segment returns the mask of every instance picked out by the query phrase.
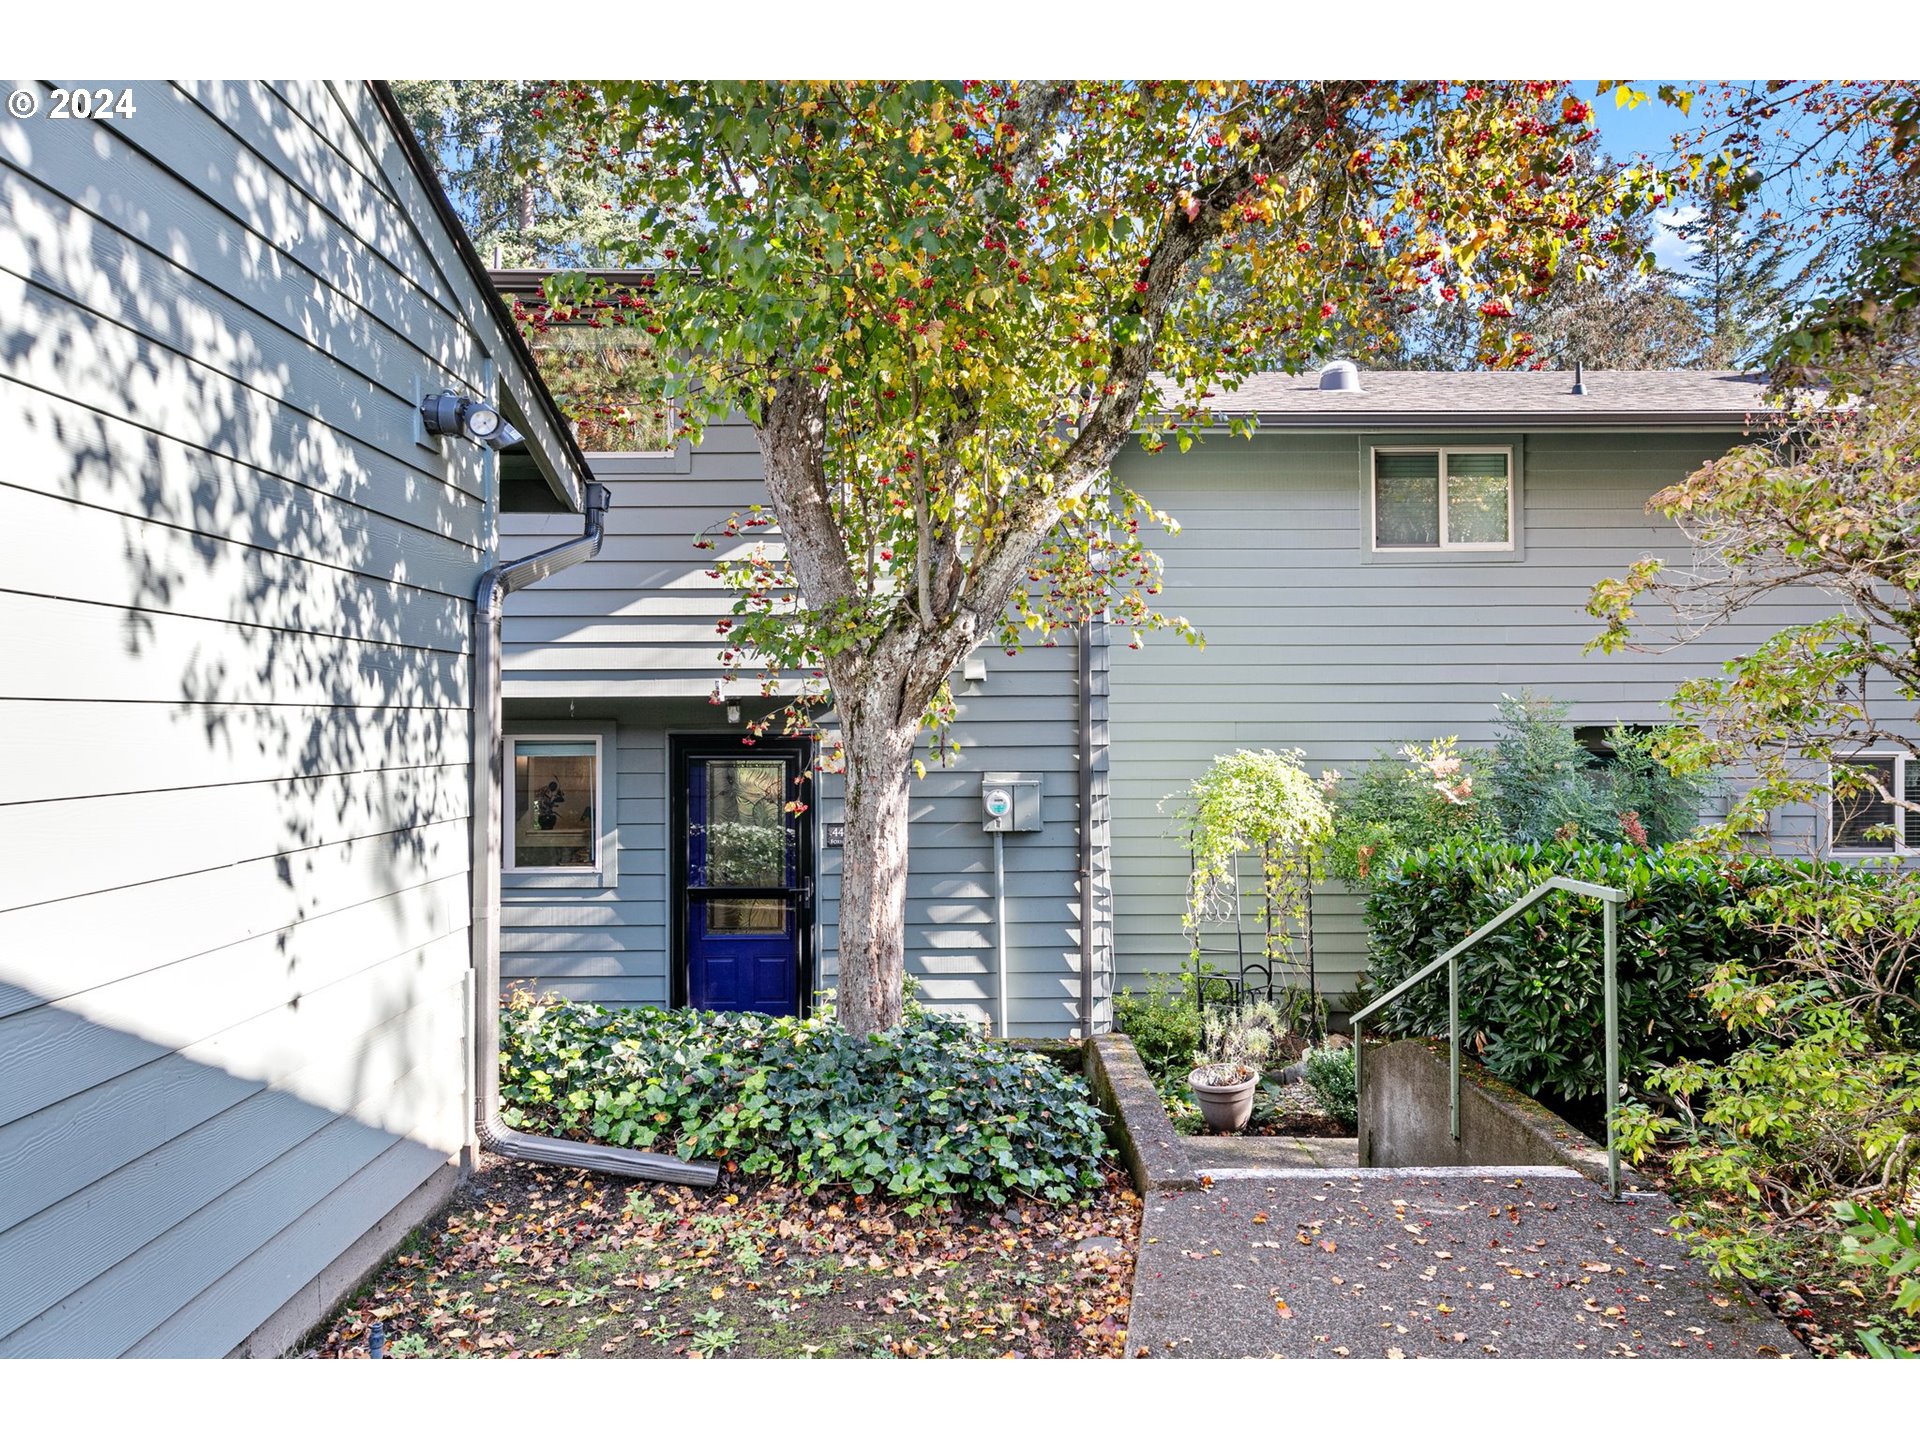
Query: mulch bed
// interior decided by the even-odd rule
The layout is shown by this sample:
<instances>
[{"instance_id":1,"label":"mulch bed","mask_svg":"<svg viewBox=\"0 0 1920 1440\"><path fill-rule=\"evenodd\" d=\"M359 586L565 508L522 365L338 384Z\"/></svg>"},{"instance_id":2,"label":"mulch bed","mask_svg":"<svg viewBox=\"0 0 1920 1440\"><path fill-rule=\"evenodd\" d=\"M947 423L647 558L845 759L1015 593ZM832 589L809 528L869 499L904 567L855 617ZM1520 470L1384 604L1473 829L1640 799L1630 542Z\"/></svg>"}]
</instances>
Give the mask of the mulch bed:
<instances>
[{"instance_id":1,"label":"mulch bed","mask_svg":"<svg viewBox=\"0 0 1920 1440\"><path fill-rule=\"evenodd\" d=\"M802 1196L790 1187L726 1180L713 1190L653 1185L487 1157L447 1211L423 1228L328 1323L308 1357L365 1358L373 1321L383 1321L389 1355L400 1357L1030 1356L1117 1357L1123 1353L1141 1204L1119 1171L1084 1205L1061 1207L1024 1200L1000 1210L974 1208L910 1215L903 1204L855 1196Z\"/></svg>"},{"instance_id":2,"label":"mulch bed","mask_svg":"<svg viewBox=\"0 0 1920 1440\"><path fill-rule=\"evenodd\" d=\"M1248 1124L1240 1133L1248 1135L1272 1136L1350 1137L1356 1134L1355 1128L1326 1113L1319 1105L1312 1089L1303 1082L1281 1085L1277 1091L1262 1087L1256 1094L1254 1112Z\"/></svg>"},{"instance_id":3,"label":"mulch bed","mask_svg":"<svg viewBox=\"0 0 1920 1440\"><path fill-rule=\"evenodd\" d=\"M1355 1127L1334 1118L1322 1109L1311 1088L1303 1082L1279 1083L1270 1075L1256 1091L1252 1116L1239 1133L1248 1136L1349 1137L1357 1134ZM1183 1090L1178 1098L1168 1101L1168 1112L1181 1134L1206 1134L1198 1109Z\"/></svg>"}]
</instances>

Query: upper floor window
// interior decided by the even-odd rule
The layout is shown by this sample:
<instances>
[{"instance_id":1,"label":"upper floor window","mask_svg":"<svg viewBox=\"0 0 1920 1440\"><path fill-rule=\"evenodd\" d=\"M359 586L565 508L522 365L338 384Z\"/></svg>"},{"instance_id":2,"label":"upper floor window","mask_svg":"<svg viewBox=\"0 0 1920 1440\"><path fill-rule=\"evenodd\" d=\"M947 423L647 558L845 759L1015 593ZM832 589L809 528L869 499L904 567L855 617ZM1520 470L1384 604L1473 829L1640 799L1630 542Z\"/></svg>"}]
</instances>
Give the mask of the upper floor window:
<instances>
[{"instance_id":1,"label":"upper floor window","mask_svg":"<svg viewBox=\"0 0 1920 1440\"><path fill-rule=\"evenodd\" d=\"M1514 544L1512 451L1504 448L1374 448L1371 491L1373 549L1377 551L1511 551Z\"/></svg>"},{"instance_id":2,"label":"upper floor window","mask_svg":"<svg viewBox=\"0 0 1920 1440\"><path fill-rule=\"evenodd\" d=\"M1891 752L1856 755L1834 766L1835 783L1829 799L1830 847L1836 853L1901 854L1920 853L1920 811L1895 805L1888 796L1899 796L1911 805L1920 806L1920 758ZM1844 784L1841 772L1847 770L1860 772L1854 784Z\"/></svg>"}]
</instances>

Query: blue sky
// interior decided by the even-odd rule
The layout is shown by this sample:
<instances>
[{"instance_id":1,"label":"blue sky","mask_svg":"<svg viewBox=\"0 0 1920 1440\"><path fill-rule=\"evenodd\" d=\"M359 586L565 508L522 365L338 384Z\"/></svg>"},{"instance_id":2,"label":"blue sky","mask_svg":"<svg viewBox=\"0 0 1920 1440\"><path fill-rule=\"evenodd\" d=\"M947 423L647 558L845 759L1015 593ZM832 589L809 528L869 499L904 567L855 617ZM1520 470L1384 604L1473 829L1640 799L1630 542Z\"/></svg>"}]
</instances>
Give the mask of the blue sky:
<instances>
[{"instance_id":1,"label":"blue sky","mask_svg":"<svg viewBox=\"0 0 1920 1440\"><path fill-rule=\"evenodd\" d=\"M1687 119L1677 108L1659 100L1654 92L1658 82L1636 81L1633 88L1646 91L1648 99L1632 109L1617 105L1611 95L1598 95L1592 101L1603 147L1618 161L1637 153L1645 153L1657 160L1670 152L1673 135L1687 126ZM1676 269L1685 263L1690 247L1663 225L1656 236L1653 248L1657 261L1666 268ZM1690 218L1690 210L1671 210L1660 213L1664 219L1675 222ZM1593 86L1582 83L1575 87L1585 97Z\"/></svg>"},{"instance_id":2,"label":"blue sky","mask_svg":"<svg viewBox=\"0 0 1920 1440\"><path fill-rule=\"evenodd\" d=\"M1616 160L1624 160L1637 153L1645 153L1657 161L1671 156L1673 134L1687 132L1693 123L1675 107L1660 101L1655 92L1661 82L1696 87L1710 82L1635 80L1632 87L1645 92L1649 98L1633 109L1617 106L1611 94L1594 96L1592 82L1575 82L1576 93L1592 99L1602 145ZM1671 270L1685 263L1690 248L1664 226L1653 247L1657 260ZM1686 220L1695 212L1691 208L1662 212L1667 220ZM1782 204L1777 194L1772 203Z\"/></svg>"}]
</instances>

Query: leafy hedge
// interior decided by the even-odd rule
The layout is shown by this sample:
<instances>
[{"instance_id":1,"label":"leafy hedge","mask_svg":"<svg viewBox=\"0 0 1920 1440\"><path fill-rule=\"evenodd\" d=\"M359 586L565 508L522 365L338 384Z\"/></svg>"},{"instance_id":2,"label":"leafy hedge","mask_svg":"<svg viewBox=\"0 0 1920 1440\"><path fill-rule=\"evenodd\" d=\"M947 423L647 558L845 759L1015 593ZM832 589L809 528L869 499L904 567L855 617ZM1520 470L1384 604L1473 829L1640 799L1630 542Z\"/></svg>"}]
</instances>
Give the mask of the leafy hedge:
<instances>
[{"instance_id":1,"label":"leafy hedge","mask_svg":"<svg viewBox=\"0 0 1920 1440\"><path fill-rule=\"evenodd\" d=\"M1411 855L1376 878L1365 909L1370 930L1368 988L1382 994L1546 878L1558 874L1625 889L1632 898L1620 914L1619 945L1621 1072L1630 1082L1684 1056L1713 1059L1729 1053L1730 1035L1699 993L1714 970L1727 961L1759 966L1776 957L1777 942L1748 926L1730 922L1719 912L1754 887L1790 874L1792 862L1685 857L1627 847L1487 843L1454 843ZM1559 891L1463 956L1460 1000L1463 1037L1492 1073L1543 1100L1589 1103L1604 1099L1602 932L1599 903ZM1444 1035L1448 1019L1445 976L1436 974L1378 1018L1389 1033Z\"/></svg>"},{"instance_id":2,"label":"leafy hedge","mask_svg":"<svg viewBox=\"0 0 1920 1440\"><path fill-rule=\"evenodd\" d=\"M803 1020L699 1011L615 1008L517 995L502 1009L502 1118L517 1128L736 1163L741 1173L795 1182L808 1194L830 1184L938 1204L962 1198L1003 1203L1015 1192L1062 1202L1101 1184L1102 1122L1082 1080L1043 1058L976 1035L963 1026L912 1007L902 1026L861 1044L825 1015Z\"/></svg>"}]
</instances>

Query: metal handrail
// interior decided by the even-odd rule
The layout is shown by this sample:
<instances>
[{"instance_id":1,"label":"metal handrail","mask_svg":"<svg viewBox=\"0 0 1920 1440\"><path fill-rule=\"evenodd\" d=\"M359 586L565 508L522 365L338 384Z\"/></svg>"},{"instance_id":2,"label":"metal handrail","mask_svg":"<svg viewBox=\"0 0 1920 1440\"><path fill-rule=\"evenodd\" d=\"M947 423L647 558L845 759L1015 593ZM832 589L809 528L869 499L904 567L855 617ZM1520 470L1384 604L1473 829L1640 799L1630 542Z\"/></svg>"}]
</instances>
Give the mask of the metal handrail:
<instances>
[{"instance_id":1,"label":"metal handrail","mask_svg":"<svg viewBox=\"0 0 1920 1440\"><path fill-rule=\"evenodd\" d=\"M1620 1199L1619 1158L1616 1134L1616 1114L1619 1097L1617 955L1617 908L1630 898L1628 891L1557 876L1547 879L1421 969L1352 1016L1356 1100L1360 1096L1363 1059L1362 1021L1444 967L1448 969L1450 1077L1450 1134L1457 1143L1460 1137L1460 1079L1459 956L1556 889L1604 901L1604 942L1603 973L1606 1107L1609 1199Z\"/></svg>"}]
</instances>

